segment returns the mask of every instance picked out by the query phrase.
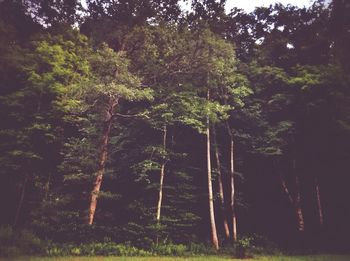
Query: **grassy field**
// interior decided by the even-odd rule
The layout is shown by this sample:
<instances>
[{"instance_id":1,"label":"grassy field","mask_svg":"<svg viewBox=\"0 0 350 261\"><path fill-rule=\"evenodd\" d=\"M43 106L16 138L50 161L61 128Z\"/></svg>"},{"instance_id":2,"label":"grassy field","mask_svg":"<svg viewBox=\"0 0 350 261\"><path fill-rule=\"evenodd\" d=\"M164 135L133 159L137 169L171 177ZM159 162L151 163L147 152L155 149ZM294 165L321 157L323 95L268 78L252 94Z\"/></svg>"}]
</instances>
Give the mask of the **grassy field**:
<instances>
[{"instance_id":1,"label":"grassy field","mask_svg":"<svg viewBox=\"0 0 350 261\"><path fill-rule=\"evenodd\" d=\"M19 261L178 261L182 260L187 261L217 261L240 260L227 256L213 256L191 257L101 257L59 257L55 258L35 257L9 258L0 258L0 261L6 261L10 260ZM350 255L311 255L309 256L264 256L256 257L252 259L243 259L249 261L350 261Z\"/></svg>"}]
</instances>

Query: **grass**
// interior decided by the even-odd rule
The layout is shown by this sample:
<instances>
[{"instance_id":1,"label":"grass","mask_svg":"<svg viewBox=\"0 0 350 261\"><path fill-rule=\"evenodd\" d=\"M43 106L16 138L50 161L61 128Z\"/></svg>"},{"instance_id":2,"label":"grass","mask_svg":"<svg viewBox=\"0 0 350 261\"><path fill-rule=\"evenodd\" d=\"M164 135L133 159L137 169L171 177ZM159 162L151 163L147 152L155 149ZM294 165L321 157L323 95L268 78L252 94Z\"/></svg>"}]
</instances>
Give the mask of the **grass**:
<instances>
[{"instance_id":1,"label":"grass","mask_svg":"<svg viewBox=\"0 0 350 261\"><path fill-rule=\"evenodd\" d=\"M227 256L209 256L187 257L112 257L107 257L98 256L94 257L32 257L10 258L0 258L0 261L8 261L12 260L17 261L178 261L182 260L187 261L217 261L240 260ZM311 255L309 256L262 256L256 257L252 259L243 259L249 261L350 261L350 255Z\"/></svg>"}]
</instances>

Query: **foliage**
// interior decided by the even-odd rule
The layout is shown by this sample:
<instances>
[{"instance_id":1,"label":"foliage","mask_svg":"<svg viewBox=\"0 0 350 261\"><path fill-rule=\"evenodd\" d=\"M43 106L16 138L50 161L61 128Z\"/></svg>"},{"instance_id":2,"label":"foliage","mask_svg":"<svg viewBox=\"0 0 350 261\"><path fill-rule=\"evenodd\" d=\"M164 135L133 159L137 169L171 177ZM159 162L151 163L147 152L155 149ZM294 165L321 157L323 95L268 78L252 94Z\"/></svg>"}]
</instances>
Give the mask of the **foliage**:
<instances>
[{"instance_id":1,"label":"foliage","mask_svg":"<svg viewBox=\"0 0 350 261\"><path fill-rule=\"evenodd\" d=\"M182 257L187 256L206 255L215 254L215 251L210 247L204 245L191 243L190 245L176 244L169 243L167 244L154 244L149 248L145 249L137 248L126 244L119 244L112 242L105 242L103 243L90 243L77 245L71 244L49 244L46 249L46 256L51 256L119 256L175 256L173 257L180 256ZM227 254L228 252L222 249L222 253Z\"/></svg>"},{"instance_id":2,"label":"foliage","mask_svg":"<svg viewBox=\"0 0 350 261\"><path fill-rule=\"evenodd\" d=\"M45 250L45 244L35 235L31 232L27 230L15 231L9 226L2 226L0 229L0 256L10 257L14 256L27 255L39 255L44 254Z\"/></svg>"},{"instance_id":3,"label":"foliage","mask_svg":"<svg viewBox=\"0 0 350 261\"><path fill-rule=\"evenodd\" d=\"M52 245L47 248L46 253L49 256L147 256L151 255L151 252L136 248L131 246L118 244L111 242L107 242L105 243L94 243L78 245L70 245L66 244L62 245Z\"/></svg>"},{"instance_id":4,"label":"foliage","mask_svg":"<svg viewBox=\"0 0 350 261\"><path fill-rule=\"evenodd\" d=\"M179 244L178 245L172 244L165 244L163 245L155 245L151 248L153 253L156 255L173 256L184 256L187 250L187 248L185 245Z\"/></svg>"}]
</instances>

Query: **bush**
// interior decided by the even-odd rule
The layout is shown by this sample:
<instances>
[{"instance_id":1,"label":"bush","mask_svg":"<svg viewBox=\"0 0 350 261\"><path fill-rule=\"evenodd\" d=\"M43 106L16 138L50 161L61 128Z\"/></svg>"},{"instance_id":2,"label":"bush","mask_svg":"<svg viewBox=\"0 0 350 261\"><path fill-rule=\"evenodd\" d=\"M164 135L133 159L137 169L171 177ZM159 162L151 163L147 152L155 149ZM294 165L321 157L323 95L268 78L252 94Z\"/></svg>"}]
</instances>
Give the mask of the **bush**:
<instances>
[{"instance_id":1,"label":"bush","mask_svg":"<svg viewBox=\"0 0 350 261\"><path fill-rule=\"evenodd\" d=\"M254 234L251 237L249 250L254 254L265 255L281 255L282 253L281 251L275 243L271 241L267 238L263 236Z\"/></svg>"},{"instance_id":2,"label":"bush","mask_svg":"<svg viewBox=\"0 0 350 261\"><path fill-rule=\"evenodd\" d=\"M93 256L97 255L106 256L148 256L152 254L150 252L127 245L117 244L113 242L106 242L104 243L93 243L77 245L68 244L58 245L52 245L47 248L46 254L49 256L64 256L68 255L79 256Z\"/></svg>"},{"instance_id":3,"label":"bush","mask_svg":"<svg viewBox=\"0 0 350 261\"><path fill-rule=\"evenodd\" d=\"M41 240L35 235L31 232L27 230L24 230L19 233L19 236L17 240L17 245L21 250L25 254L40 254L44 253L45 249L45 247Z\"/></svg>"},{"instance_id":4,"label":"bush","mask_svg":"<svg viewBox=\"0 0 350 261\"><path fill-rule=\"evenodd\" d=\"M253 247L252 244L252 238L250 237L244 237L240 239L239 239L236 244L235 247L235 256L238 258L243 259L247 257L247 251Z\"/></svg>"},{"instance_id":5,"label":"bush","mask_svg":"<svg viewBox=\"0 0 350 261\"><path fill-rule=\"evenodd\" d=\"M1 244L0 249L0 256L3 257L12 257L19 256L23 254L21 250L17 247L13 246L2 246Z\"/></svg>"},{"instance_id":6,"label":"bush","mask_svg":"<svg viewBox=\"0 0 350 261\"><path fill-rule=\"evenodd\" d=\"M276 244L269 240L265 237L258 235L254 234L250 236L244 236L239 239L235 245L235 255L237 258L241 258L250 257L254 255L280 255L282 254Z\"/></svg>"},{"instance_id":7,"label":"bush","mask_svg":"<svg viewBox=\"0 0 350 261\"><path fill-rule=\"evenodd\" d=\"M162 244L154 245L148 250L140 249L133 246L123 244L119 244L112 242L104 242L102 243L93 243L76 245L72 244L51 244L47 249L46 254L49 256L93 256L97 255L102 256L149 256L153 255L174 256L180 256L197 255L201 254L205 255L217 253L212 248L207 246L203 244L191 244L188 246L181 244Z\"/></svg>"},{"instance_id":8,"label":"bush","mask_svg":"<svg viewBox=\"0 0 350 261\"><path fill-rule=\"evenodd\" d=\"M18 231L14 231L11 226L4 226L0 228L0 256L4 256L9 257L9 256L28 255L36 254L39 255L45 253L45 247L41 240L35 235L31 232L27 230Z\"/></svg>"},{"instance_id":9,"label":"bush","mask_svg":"<svg viewBox=\"0 0 350 261\"><path fill-rule=\"evenodd\" d=\"M67 254L66 249L60 246L52 245L51 245L47 247L46 251L46 255L49 256L61 256L68 255L68 252Z\"/></svg>"},{"instance_id":10,"label":"bush","mask_svg":"<svg viewBox=\"0 0 350 261\"><path fill-rule=\"evenodd\" d=\"M13 244L14 238L14 234L13 230L11 226L3 226L1 227L0 228L0 243L2 246L5 245L9 245Z\"/></svg>"},{"instance_id":11,"label":"bush","mask_svg":"<svg viewBox=\"0 0 350 261\"><path fill-rule=\"evenodd\" d=\"M170 244L163 244L153 245L151 249L152 253L156 255L176 256L183 256L187 254L188 254L188 247L182 244L174 244L168 243Z\"/></svg>"},{"instance_id":12,"label":"bush","mask_svg":"<svg viewBox=\"0 0 350 261\"><path fill-rule=\"evenodd\" d=\"M188 251L193 255L212 255L216 254L216 250L212 247L201 243L190 243L188 247Z\"/></svg>"}]
</instances>

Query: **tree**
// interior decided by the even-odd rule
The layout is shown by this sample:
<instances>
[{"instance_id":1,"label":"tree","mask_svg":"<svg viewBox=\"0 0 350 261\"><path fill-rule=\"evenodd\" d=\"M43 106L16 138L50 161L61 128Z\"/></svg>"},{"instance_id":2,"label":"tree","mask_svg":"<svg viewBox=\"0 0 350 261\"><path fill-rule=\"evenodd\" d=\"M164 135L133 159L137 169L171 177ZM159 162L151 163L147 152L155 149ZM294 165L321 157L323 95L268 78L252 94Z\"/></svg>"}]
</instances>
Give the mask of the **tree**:
<instances>
[{"instance_id":1,"label":"tree","mask_svg":"<svg viewBox=\"0 0 350 261\"><path fill-rule=\"evenodd\" d=\"M50 0L46 1L40 0L32 0L30 1L24 0L23 3L26 9L26 12L33 17L34 20L42 25L55 27L59 25L65 24L70 26L74 26L76 24L80 22L81 16L84 10L81 1L75 0L64 0L56 1Z\"/></svg>"},{"instance_id":2,"label":"tree","mask_svg":"<svg viewBox=\"0 0 350 261\"><path fill-rule=\"evenodd\" d=\"M70 98L70 94L75 92L78 85L85 79L87 72L87 65L83 57L83 51L86 45L86 38L82 37L73 30L70 35L62 36L41 35L39 39L30 43L32 49L26 50L24 62L19 68L21 72L25 77L22 82L18 82L16 90L1 98L3 113L12 112L8 115L4 114L7 126L3 129L2 134L4 152L3 163L7 167L4 171L5 175L11 173L22 181L18 181L21 190L14 220L14 227L18 224L23 206L27 198L25 194L29 189L36 192L27 196L36 204L26 211L33 214L45 199L49 189L52 176L56 174L60 158L59 154L61 149L64 136L71 123L70 110L77 105L77 100Z\"/></svg>"},{"instance_id":3,"label":"tree","mask_svg":"<svg viewBox=\"0 0 350 261\"><path fill-rule=\"evenodd\" d=\"M330 5L330 10L331 8L329 22L327 25L328 32L332 41L332 51L337 59L342 65L345 70L348 71L350 67L348 62L350 54L349 53L348 48L345 47L349 45L350 40L348 34L346 33L350 26L349 18L346 14L348 13L350 6L346 1L342 0L333 0Z\"/></svg>"},{"instance_id":4,"label":"tree","mask_svg":"<svg viewBox=\"0 0 350 261\"><path fill-rule=\"evenodd\" d=\"M89 210L88 224L92 225L94 219L98 195L101 186L106 163L108 156L108 144L111 129L114 119L122 115L116 112L118 105L122 100L131 101L135 101L153 98L149 89L140 89L140 80L128 71L128 62L123 53L116 53L105 45L91 57L90 62L94 77L89 89L88 88L87 96L95 101L100 103L99 111L102 115L103 119L102 126L101 142L99 152L99 159L96 173L96 177L92 191Z\"/></svg>"},{"instance_id":5,"label":"tree","mask_svg":"<svg viewBox=\"0 0 350 261\"><path fill-rule=\"evenodd\" d=\"M237 82L237 78L235 74L236 66L234 51L231 45L223 40L217 38L209 31L204 30L199 32L197 37L199 40L196 47L198 59L198 65L193 61L193 66L199 66L195 69L199 72L197 82L193 83L194 87L198 84L202 85L204 90L199 89L199 95L203 95L203 92L206 88L207 96L206 124L207 150L207 160L209 203L212 231L212 241L215 247L218 248L218 243L215 237L216 229L215 224L214 209L212 204L213 200L211 177L211 157L210 124L227 119L228 115L227 112L233 109L232 104L228 103L227 99L239 101L247 94L249 94L249 90L246 86L242 86ZM235 216L234 209L232 209L233 232L232 237L236 237L235 220ZM234 195L234 183L231 188L231 195ZM234 198L231 197L231 207L234 203ZM231 173L232 180L234 174Z\"/></svg>"},{"instance_id":6,"label":"tree","mask_svg":"<svg viewBox=\"0 0 350 261\"><path fill-rule=\"evenodd\" d=\"M213 134L214 146L216 163L218 176L219 193L221 206L220 204L220 207L222 212L223 218L223 223L226 239L229 240L230 238L230 231L228 221L226 217L226 209L224 192L223 179L222 173L221 169L222 169L220 158L219 148L218 147L216 131L214 126L212 129ZM235 226L235 222L233 224L234 228Z\"/></svg>"}]
</instances>

